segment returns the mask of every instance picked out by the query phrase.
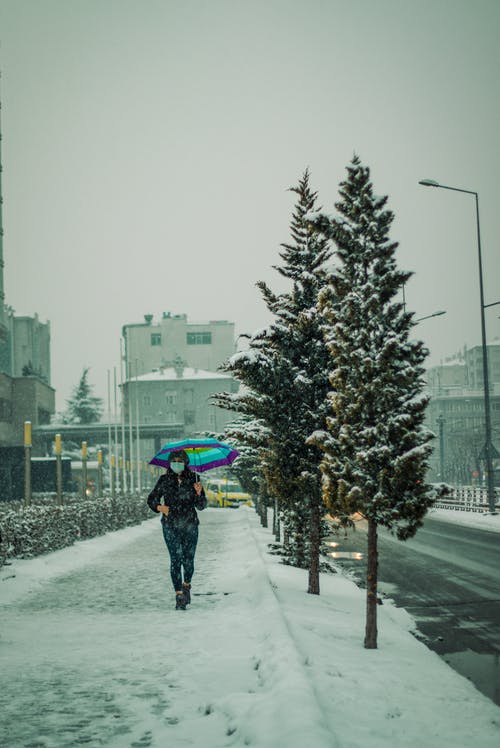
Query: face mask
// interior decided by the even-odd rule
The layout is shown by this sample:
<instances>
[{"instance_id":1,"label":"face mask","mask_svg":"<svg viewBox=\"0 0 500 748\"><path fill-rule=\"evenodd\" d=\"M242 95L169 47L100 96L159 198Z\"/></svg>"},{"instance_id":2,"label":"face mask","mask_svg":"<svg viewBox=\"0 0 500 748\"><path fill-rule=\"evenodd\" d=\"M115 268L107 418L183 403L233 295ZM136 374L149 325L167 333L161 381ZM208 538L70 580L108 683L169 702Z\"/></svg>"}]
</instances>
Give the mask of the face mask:
<instances>
[{"instance_id":1,"label":"face mask","mask_svg":"<svg viewBox=\"0 0 500 748\"><path fill-rule=\"evenodd\" d=\"M170 463L170 466L174 473L179 474L184 471L184 466L185 468L184 462L176 462L174 461Z\"/></svg>"}]
</instances>

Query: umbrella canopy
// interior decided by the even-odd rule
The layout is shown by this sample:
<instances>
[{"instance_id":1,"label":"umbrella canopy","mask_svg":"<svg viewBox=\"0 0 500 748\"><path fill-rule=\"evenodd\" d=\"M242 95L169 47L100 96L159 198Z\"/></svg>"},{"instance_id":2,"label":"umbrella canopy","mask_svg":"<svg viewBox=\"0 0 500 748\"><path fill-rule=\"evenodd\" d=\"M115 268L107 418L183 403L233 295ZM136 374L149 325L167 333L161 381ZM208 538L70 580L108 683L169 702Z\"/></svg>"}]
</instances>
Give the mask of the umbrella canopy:
<instances>
[{"instance_id":1,"label":"umbrella canopy","mask_svg":"<svg viewBox=\"0 0 500 748\"><path fill-rule=\"evenodd\" d=\"M180 441L166 443L149 463L150 464L166 468L169 466L171 453L182 449L186 451L190 458L189 469L199 473L224 465L229 465L238 457L239 452L228 445L211 438L205 439L187 439Z\"/></svg>"}]
</instances>

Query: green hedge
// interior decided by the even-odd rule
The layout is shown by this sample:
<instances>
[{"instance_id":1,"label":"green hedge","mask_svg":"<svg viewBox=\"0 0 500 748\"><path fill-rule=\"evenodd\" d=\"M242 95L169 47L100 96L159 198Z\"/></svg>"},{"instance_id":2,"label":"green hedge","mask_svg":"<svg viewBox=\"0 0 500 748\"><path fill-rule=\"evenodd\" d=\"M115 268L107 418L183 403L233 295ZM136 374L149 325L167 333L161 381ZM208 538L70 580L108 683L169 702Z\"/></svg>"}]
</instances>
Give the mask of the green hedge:
<instances>
[{"instance_id":1,"label":"green hedge","mask_svg":"<svg viewBox=\"0 0 500 748\"><path fill-rule=\"evenodd\" d=\"M52 502L32 505L26 508L8 509L4 506L0 515L0 567L8 557L30 558L72 545L75 541L95 537L111 531L138 524L144 520L153 516L143 497L126 497L114 498L106 497L87 500L59 506Z\"/></svg>"}]
</instances>

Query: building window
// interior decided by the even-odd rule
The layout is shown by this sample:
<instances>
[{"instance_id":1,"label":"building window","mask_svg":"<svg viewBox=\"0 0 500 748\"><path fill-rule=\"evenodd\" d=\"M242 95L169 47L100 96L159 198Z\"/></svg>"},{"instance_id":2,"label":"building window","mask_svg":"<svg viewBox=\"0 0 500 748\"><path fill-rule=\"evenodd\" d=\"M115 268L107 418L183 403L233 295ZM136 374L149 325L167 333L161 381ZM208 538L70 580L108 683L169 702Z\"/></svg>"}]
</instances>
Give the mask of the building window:
<instances>
[{"instance_id":1,"label":"building window","mask_svg":"<svg viewBox=\"0 0 500 748\"><path fill-rule=\"evenodd\" d=\"M186 340L188 345L210 345L212 342L212 332L198 332L194 333L192 332L187 334Z\"/></svg>"},{"instance_id":2,"label":"building window","mask_svg":"<svg viewBox=\"0 0 500 748\"><path fill-rule=\"evenodd\" d=\"M146 406L150 406L151 404L151 396L149 395L144 395L143 398L143 405Z\"/></svg>"},{"instance_id":3,"label":"building window","mask_svg":"<svg viewBox=\"0 0 500 748\"><path fill-rule=\"evenodd\" d=\"M172 406L176 405L177 401L177 392L172 390L173 391L167 390L165 393L165 400L167 404L168 405Z\"/></svg>"},{"instance_id":4,"label":"building window","mask_svg":"<svg viewBox=\"0 0 500 748\"><path fill-rule=\"evenodd\" d=\"M38 408L38 422L40 425L49 424L51 415L50 412L44 409L40 408Z\"/></svg>"},{"instance_id":5,"label":"building window","mask_svg":"<svg viewBox=\"0 0 500 748\"><path fill-rule=\"evenodd\" d=\"M189 425L193 425L195 422L195 411L193 410L187 410L185 411L184 412L184 423L186 426Z\"/></svg>"},{"instance_id":6,"label":"building window","mask_svg":"<svg viewBox=\"0 0 500 748\"><path fill-rule=\"evenodd\" d=\"M161 333L151 333L151 346L161 346Z\"/></svg>"},{"instance_id":7,"label":"building window","mask_svg":"<svg viewBox=\"0 0 500 748\"><path fill-rule=\"evenodd\" d=\"M10 401L4 398L0 398L0 421L5 422L12 422L12 406Z\"/></svg>"}]
</instances>

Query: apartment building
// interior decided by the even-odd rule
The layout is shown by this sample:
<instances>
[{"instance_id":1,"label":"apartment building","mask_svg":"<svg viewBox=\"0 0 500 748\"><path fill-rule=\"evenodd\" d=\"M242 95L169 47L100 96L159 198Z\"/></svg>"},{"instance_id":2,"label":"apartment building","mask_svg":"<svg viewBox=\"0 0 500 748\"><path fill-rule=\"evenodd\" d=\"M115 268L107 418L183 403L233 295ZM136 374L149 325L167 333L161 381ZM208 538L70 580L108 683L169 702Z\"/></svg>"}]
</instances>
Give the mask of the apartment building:
<instances>
[{"instance_id":1,"label":"apartment building","mask_svg":"<svg viewBox=\"0 0 500 748\"><path fill-rule=\"evenodd\" d=\"M482 346L473 346L437 366L431 367L426 371L427 387L430 400L425 421L435 435L434 452L431 458L431 478L460 484L485 483L485 420ZM488 361L490 409L493 449L493 465L496 470L500 464L500 341L494 341L488 345Z\"/></svg>"},{"instance_id":2,"label":"apartment building","mask_svg":"<svg viewBox=\"0 0 500 748\"><path fill-rule=\"evenodd\" d=\"M178 358L173 366L161 367L150 372L128 380L124 384L125 423L133 423L134 430L138 422L141 445L140 449L142 454L151 456L159 447L161 442L169 440L173 428L180 438L201 436L208 432L217 434L223 431L228 422L234 419L236 414L218 407L212 401L212 395L222 392L237 392L239 384L229 375L188 366ZM145 439L144 434L152 431L153 427L157 437Z\"/></svg>"},{"instance_id":3,"label":"apartment building","mask_svg":"<svg viewBox=\"0 0 500 748\"><path fill-rule=\"evenodd\" d=\"M224 361L234 353L234 323L224 320L217 320L206 322L189 322L186 314L173 315L165 311L157 322L151 314L144 315L144 322L124 325L122 331L127 379L139 374L144 374L160 368L172 366L175 360L180 359L189 367L215 372Z\"/></svg>"}]
</instances>

